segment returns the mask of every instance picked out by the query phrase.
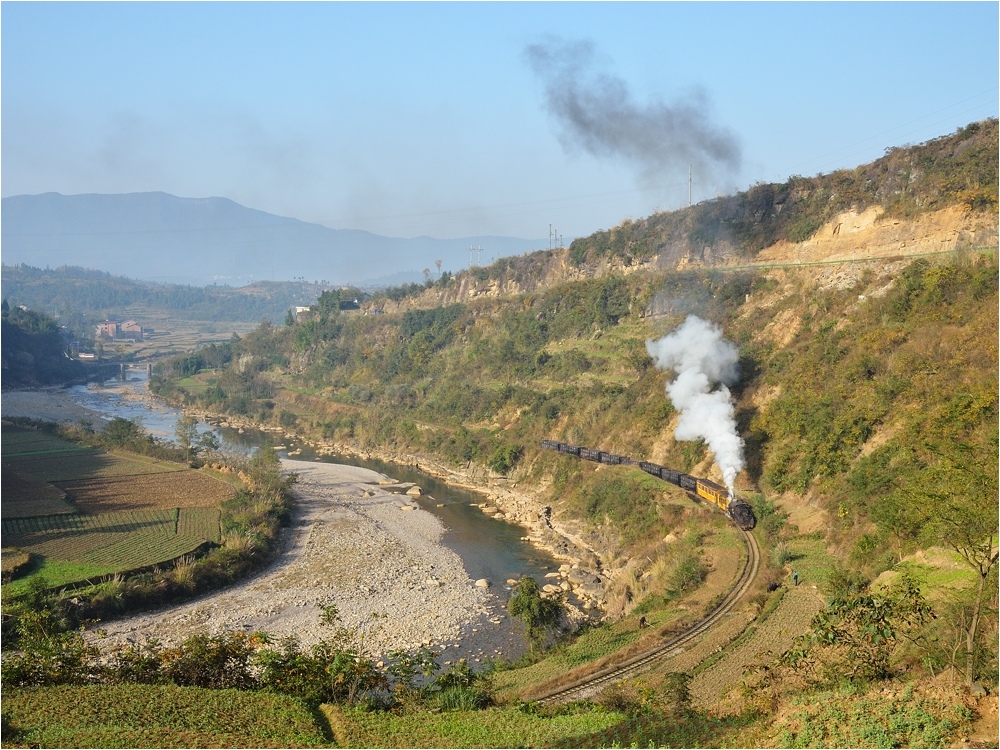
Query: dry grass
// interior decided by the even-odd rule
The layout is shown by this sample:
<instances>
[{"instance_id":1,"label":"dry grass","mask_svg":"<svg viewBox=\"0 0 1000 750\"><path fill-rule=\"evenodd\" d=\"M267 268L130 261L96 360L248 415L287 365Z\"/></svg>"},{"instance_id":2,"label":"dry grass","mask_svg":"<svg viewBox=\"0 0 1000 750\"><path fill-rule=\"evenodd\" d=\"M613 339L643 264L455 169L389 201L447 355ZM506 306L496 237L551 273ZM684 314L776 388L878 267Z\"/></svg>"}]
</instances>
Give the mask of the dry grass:
<instances>
[{"instance_id":1,"label":"dry grass","mask_svg":"<svg viewBox=\"0 0 1000 750\"><path fill-rule=\"evenodd\" d=\"M0 554L0 573L2 573L2 581L5 583L18 575L31 561L29 553L24 550L13 547L5 547Z\"/></svg>"}]
</instances>

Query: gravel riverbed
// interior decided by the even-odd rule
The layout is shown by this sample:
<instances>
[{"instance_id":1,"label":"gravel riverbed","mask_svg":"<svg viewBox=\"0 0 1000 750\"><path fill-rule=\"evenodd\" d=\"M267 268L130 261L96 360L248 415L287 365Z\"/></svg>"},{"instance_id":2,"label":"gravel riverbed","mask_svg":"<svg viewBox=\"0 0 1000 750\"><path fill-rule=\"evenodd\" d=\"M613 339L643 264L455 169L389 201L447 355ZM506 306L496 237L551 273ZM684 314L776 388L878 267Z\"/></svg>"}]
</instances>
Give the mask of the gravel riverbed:
<instances>
[{"instance_id":1,"label":"gravel riverbed","mask_svg":"<svg viewBox=\"0 0 1000 750\"><path fill-rule=\"evenodd\" d=\"M490 582L490 587L477 586L469 577L460 558L441 544L444 528L436 517L419 507L392 479L368 469L334 464L284 460L283 467L299 475L295 490L298 501L292 526L283 531L282 549L274 563L254 578L186 604L100 625L107 635L97 643L107 647L154 637L169 645L198 632L213 634L232 630L265 631L280 639L292 635L305 646L331 637L333 629L321 621L323 605L336 605L342 626L355 631L354 644L376 659L393 650L430 646L445 666L465 657L473 666L490 658L516 659L526 648L520 624L508 618L503 601L493 592L504 582Z\"/></svg>"}]
</instances>

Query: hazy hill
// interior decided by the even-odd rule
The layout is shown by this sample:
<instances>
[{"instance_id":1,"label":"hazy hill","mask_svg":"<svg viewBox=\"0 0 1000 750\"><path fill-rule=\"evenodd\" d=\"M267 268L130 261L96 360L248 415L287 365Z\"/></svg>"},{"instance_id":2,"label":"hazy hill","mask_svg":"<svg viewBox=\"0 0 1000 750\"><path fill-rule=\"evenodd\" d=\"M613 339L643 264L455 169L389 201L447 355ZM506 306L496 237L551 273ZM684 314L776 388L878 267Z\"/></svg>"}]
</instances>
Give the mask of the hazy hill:
<instances>
[{"instance_id":1,"label":"hazy hill","mask_svg":"<svg viewBox=\"0 0 1000 750\"><path fill-rule=\"evenodd\" d=\"M442 260L442 269L454 271L469 265L469 246L482 247L485 258L509 256L541 247L544 241L488 236L452 239L384 237L360 230L339 230L251 209L224 198L181 198L160 192L117 195L88 194L67 196L56 193L14 196L2 199L2 235L4 263L39 267L80 266L151 281L204 285L216 283L238 286L260 279L325 281L337 285L376 282L390 274L389 283L419 280L428 268L436 275L435 261Z\"/></svg>"},{"instance_id":2,"label":"hazy hill","mask_svg":"<svg viewBox=\"0 0 1000 750\"><path fill-rule=\"evenodd\" d=\"M141 281L100 271L64 266L53 269L41 269L25 265L10 266L3 264L3 298L12 306L20 305L57 317L63 325L74 325L80 317L91 323L104 318L127 317L126 309L141 306L149 311L158 310L170 311L176 318L194 321L238 321L258 323L263 320L281 321L290 307L312 304L328 286L303 281L285 282L261 281L241 287L215 286L199 287Z\"/></svg>"}]
</instances>

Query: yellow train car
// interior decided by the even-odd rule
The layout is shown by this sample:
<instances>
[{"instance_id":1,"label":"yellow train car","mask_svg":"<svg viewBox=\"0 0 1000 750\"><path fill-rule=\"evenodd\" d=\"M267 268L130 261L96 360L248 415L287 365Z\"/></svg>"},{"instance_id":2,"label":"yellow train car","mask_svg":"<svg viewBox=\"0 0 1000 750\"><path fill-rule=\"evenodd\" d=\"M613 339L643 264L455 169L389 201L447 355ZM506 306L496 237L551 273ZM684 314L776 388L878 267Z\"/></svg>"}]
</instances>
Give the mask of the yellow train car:
<instances>
[{"instance_id":1,"label":"yellow train car","mask_svg":"<svg viewBox=\"0 0 1000 750\"><path fill-rule=\"evenodd\" d=\"M728 512L729 506L729 494L727 489L708 480L697 478L695 491L698 496L716 505L725 512Z\"/></svg>"}]
</instances>

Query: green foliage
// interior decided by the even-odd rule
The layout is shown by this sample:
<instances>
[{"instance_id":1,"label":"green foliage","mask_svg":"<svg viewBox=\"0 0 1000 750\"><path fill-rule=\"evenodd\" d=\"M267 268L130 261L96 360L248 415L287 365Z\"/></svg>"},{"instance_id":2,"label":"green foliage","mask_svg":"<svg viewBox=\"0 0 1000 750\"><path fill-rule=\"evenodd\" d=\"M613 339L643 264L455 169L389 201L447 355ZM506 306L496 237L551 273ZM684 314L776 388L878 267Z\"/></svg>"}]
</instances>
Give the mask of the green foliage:
<instances>
[{"instance_id":1,"label":"green foliage","mask_svg":"<svg viewBox=\"0 0 1000 750\"><path fill-rule=\"evenodd\" d=\"M791 356L777 372L766 359L762 364L772 372L764 379L782 384L781 393L752 419L751 426L767 449L763 457L762 480L771 490L803 493L824 483L825 495L838 497L837 515L855 525L864 517L876 522L884 535L892 535L902 554L911 549L924 525L917 512L922 505L911 502L913 488L926 484L933 457L920 447L924 435L940 435L940 443L963 442L985 447L997 416L995 385L989 384L996 359L996 344L983 345L997 325L984 314L981 300L975 298L976 279L997 275L996 258L981 258L977 263L957 262L933 264L918 260L904 268L884 298L866 304L846 319L834 312L823 313L820 308L843 304L835 299L815 299L816 311L803 319L803 333L785 350ZM888 440L865 455L862 448L889 423L894 427ZM996 461L995 450L981 454L987 474ZM958 338L948 333L959 325L967 332ZM925 409L913 409L913 403L927 404Z\"/></svg>"},{"instance_id":2,"label":"green foliage","mask_svg":"<svg viewBox=\"0 0 1000 750\"><path fill-rule=\"evenodd\" d=\"M797 701L792 710L782 717L772 731L774 747L855 747L860 748L913 747L934 748L951 746L954 737L970 724L972 712L959 701L918 692L911 687L872 694L846 689L809 695Z\"/></svg>"},{"instance_id":3,"label":"green foliage","mask_svg":"<svg viewBox=\"0 0 1000 750\"><path fill-rule=\"evenodd\" d=\"M11 308L4 299L0 337L4 367L4 380L7 387L14 385L44 385L68 382L81 379L86 375L83 365L66 357L65 353L69 348L56 321L44 314L18 306ZM4 290L9 292L8 274L4 270Z\"/></svg>"},{"instance_id":4,"label":"green foliage","mask_svg":"<svg viewBox=\"0 0 1000 750\"><path fill-rule=\"evenodd\" d=\"M563 614L563 609L560 600L543 596L537 582L531 576L523 576L512 591L507 607L511 616L521 620L525 624L532 647L541 647L549 631L557 626Z\"/></svg>"},{"instance_id":5,"label":"green foliage","mask_svg":"<svg viewBox=\"0 0 1000 750\"><path fill-rule=\"evenodd\" d=\"M323 703L352 704L370 701L372 696L388 688L388 676L369 659L363 657L354 650L331 641L325 641L315 644L307 651L302 649L294 639L284 641L280 650L264 649L255 655L255 662L263 667L259 677L259 689L293 695L314 709Z\"/></svg>"},{"instance_id":6,"label":"green foliage","mask_svg":"<svg viewBox=\"0 0 1000 750\"><path fill-rule=\"evenodd\" d=\"M490 469L499 474L506 475L514 468L523 455L524 450L521 446L502 443L495 447L489 456L486 462Z\"/></svg>"},{"instance_id":7,"label":"green foliage","mask_svg":"<svg viewBox=\"0 0 1000 750\"><path fill-rule=\"evenodd\" d=\"M650 479L648 475L638 472L617 471L612 474L596 474L580 489L577 502L581 503L586 518L597 525L609 521L624 534L624 542L628 543L648 534L656 527L660 520L658 501L664 489L662 484Z\"/></svg>"},{"instance_id":8,"label":"green foliage","mask_svg":"<svg viewBox=\"0 0 1000 750\"><path fill-rule=\"evenodd\" d=\"M37 579L25 601L12 607L5 603L7 614L16 614L13 620L19 650L4 654L2 676L3 688L67 684L83 684L92 680L92 663L98 653L95 647L86 643L79 632L67 631L68 621L65 610L55 598L46 593L44 579Z\"/></svg>"},{"instance_id":9,"label":"green foliage","mask_svg":"<svg viewBox=\"0 0 1000 750\"><path fill-rule=\"evenodd\" d=\"M187 637L179 649L168 649L163 654L161 672L165 679L177 685L218 689L248 689L255 683L251 670L251 658L254 652L254 640L241 633L226 634L213 636L201 633Z\"/></svg>"},{"instance_id":10,"label":"green foliage","mask_svg":"<svg viewBox=\"0 0 1000 750\"><path fill-rule=\"evenodd\" d=\"M140 425L127 419L115 416L104 428L103 433L105 443L111 447L122 448L141 447L142 443L148 442L150 436L144 433Z\"/></svg>"},{"instance_id":11,"label":"green foliage","mask_svg":"<svg viewBox=\"0 0 1000 750\"><path fill-rule=\"evenodd\" d=\"M710 568L697 556L684 557L672 573L669 579L669 591L676 596L697 587L707 576Z\"/></svg>"},{"instance_id":12,"label":"green foliage","mask_svg":"<svg viewBox=\"0 0 1000 750\"><path fill-rule=\"evenodd\" d=\"M339 727L338 741L348 747L401 747L420 748L463 747L580 747L582 741L624 723L627 717L621 713L601 708L585 708L525 711L514 707L495 707L480 711L453 711L408 713L404 715L388 712L330 709L325 708L333 725ZM610 742L601 742L598 746L610 746Z\"/></svg>"},{"instance_id":13,"label":"green foliage","mask_svg":"<svg viewBox=\"0 0 1000 750\"><path fill-rule=\"evenodd\" d=\"M386 670L389 675L394 679L394 689L403 692L416 690L416 682L419 674L426 678L433 675L438 666L435 660L436 654L427 647L423 646L415 650L397 650L390 653L388 657L390 663ZM457 680L452 684L458 684Z\"/></svg>"},{"instance_id":14,"label":"green foliage","mask_svg":"<svg viewBox=\"0 0 1000 750\"><path fill-rule=\"evenodd\" d=\"M110 313L123 315L126 308L140 305L149 310L162 310L182 313L189 320L258 322L265 319L282 320L290 307L312 303L323 292L323 285L304 282L265 281L238 288L217 285L201 288L183 285L155 283L130 279L101 271L65 266L54 269L40 269L21 264L3 266L4 294L15 306L21 304L59 318L61 324L77 321L90 325L101 321ZM78 335L85 332L77 328Z\"/></svg>"}]
</instances>

